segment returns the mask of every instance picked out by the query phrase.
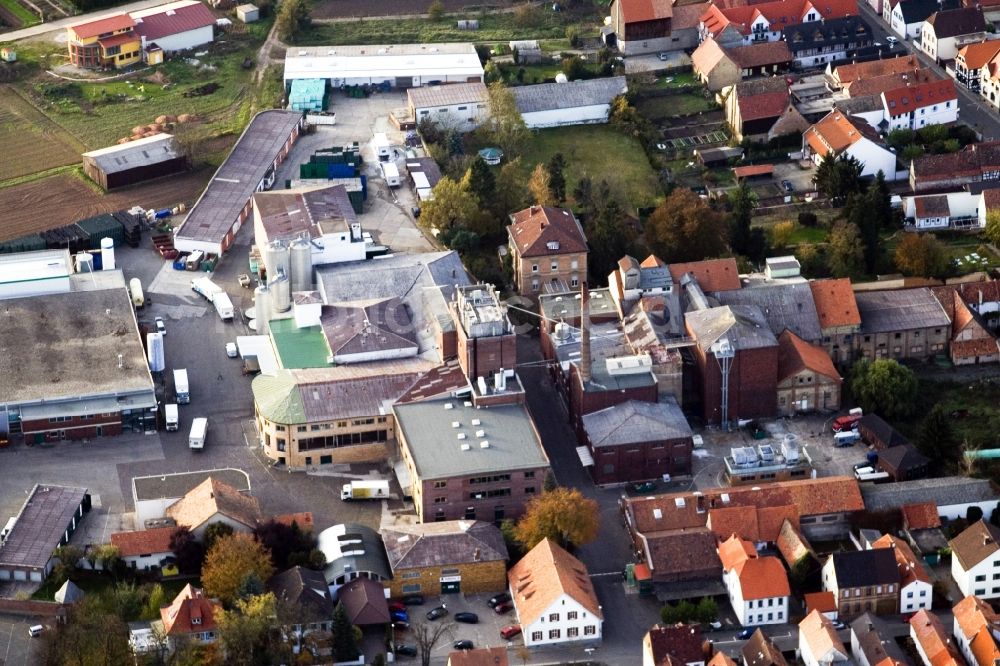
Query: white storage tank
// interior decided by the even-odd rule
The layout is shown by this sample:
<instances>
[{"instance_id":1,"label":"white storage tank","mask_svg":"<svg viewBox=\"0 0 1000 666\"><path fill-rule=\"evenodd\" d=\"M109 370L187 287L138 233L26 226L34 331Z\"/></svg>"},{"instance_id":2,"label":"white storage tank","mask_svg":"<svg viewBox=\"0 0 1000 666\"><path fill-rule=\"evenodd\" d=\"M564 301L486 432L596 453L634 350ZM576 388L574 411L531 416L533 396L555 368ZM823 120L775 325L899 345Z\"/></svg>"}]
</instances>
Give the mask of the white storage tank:
<instances>
[{"instance_id":1,"label":"white storage tank","mask_svg":"<svg viewBox=\"0 0 1000 666\"><path fill-rule=\"evenodd\" d=\"M165 368L163 337L161 333L157 332L147 334L147 352L149 365L151 372L162 372Z\"/></svg>"},{"instance_id":2,"label":"white storage tank","mask_svg":"<svg viewBox=\"0 0 1000 666\"><path fill-rule=\"evenodd\" d=\"M94 258L92 254L87 252L83 252L76 255L76 273L86 273L93 272Z\"/></svg>"},{"instance_id":3,"label":"white storage tank","mask_svg":"<svg viewBox=\"0 0 1000 666\"><path fill-rule=\"evenodd\" d=\"M288 248L282 241L272 241L265 246L264 251L264 261L267 272L267 281L270 282L275 279L281 274L285 275L289 275L289 253Z\"/></svg>"},{"instance_id":4,"label":"white storage tank","mask_svg":"<svg viewBox=\"0 0 1000 666\"><path fill-rule=\"evenodd\" d=\"M105 237L100 240L100 245L102 256L102 270L115 270L116 266L114 244L113 238Z\"/></svg>"},{"instance_id":5,"label":"white storage tank","mask_svg":"<svg viewBox=\"0 0 1000 666\"><path fill-rule=\"evenodd\" d=\"M270 293L270 303L272 312L284 313L291 309L291 282L286 274L282 274L268 281L268 286Z\"/></svg>"},{"instance_id":6,"label":"white storage tank","mask_svg":"<svg viewBox=\"0 0 1000 666\"><path fill-rule=\"evenodd\" d=\"M267 334L268 330L268 323L270 319L270 314L272 310L270 301L271 297L270 291L266 285L260 285L255 290L255 303L254 307L256 318L257 327L256 329L259 334Z\"/></svg>"},{"instance_id":7,"label":"white storage tank","mask_svg":"<svg viewBox=\"0 0 1000 666\"><path fill-rule=\"evenodd\" d=\"M312 249L310 243L304 239L296 239L291 245L289 250L291 271L291 292L308 291L312 289Z\"/></svg>"}]
</instances>

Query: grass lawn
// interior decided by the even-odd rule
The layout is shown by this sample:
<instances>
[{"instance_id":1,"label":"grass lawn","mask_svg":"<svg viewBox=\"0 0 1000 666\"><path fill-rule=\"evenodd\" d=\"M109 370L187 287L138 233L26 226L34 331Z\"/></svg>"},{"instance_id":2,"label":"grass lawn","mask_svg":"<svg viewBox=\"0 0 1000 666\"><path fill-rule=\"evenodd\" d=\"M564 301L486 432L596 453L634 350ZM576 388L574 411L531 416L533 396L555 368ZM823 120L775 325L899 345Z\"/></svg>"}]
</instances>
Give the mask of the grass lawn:
<instances>
[{"instance_id":1,"label":"grass lawn","mask_svg":"<svg viewBox=\"0 0 1000 666\"><path fill-rule=\"evenodd\" d=\"M566 192L570 194L581 177L588 176L597 183L604 179L624 196L630 206L639 207L655 206L663 196L654 173L637 139L623 135L608 125L587 125L569 127L545 129L532 132L521 157L523 169L527 178L537 163L547 163L553 154L562 152L567 164L565 175L567 183Z\"/></svg>"},{"instance_id":2,"label":"grass lawn","mask_svg":"<svg viewBox=\"0 0 1000 666\"><path fill-rule=\"evenodd\" d=\"M967 441L971 447L982 448L1000 448L1000 385L992 381L973 381L961 383L946 381L938 381L920 378L920 403L916 414L926 414L934 405L941 404L947 413L967 411L967 416L957 416L950 421L959 441ZM895 424L906 435L915 437L919 430L920 417Z\"/></svg>"},{"instance_id":3,"label":"grass lawn","mask_svg":"<svg viewBox=\"0 0 1000 666\"><path fill-rule=\"evenodd\" d=\"M807 227L797 224L789 242L793 245L824 243L828 240L829 233L827 229L818 226L812 227Z\"/></svg>"},{"instance_id":4,"label":"grass lawn","mask_svg":"<svg viewBox=\"0 0 1000 666\"><path fill-rule=\"evenodd\" d=\"M960 264L956 263L958 274L964 274L985 270L1000 265L1000 258L986 247L984 239L974 235L958 236L938 237L949 261L962 260ZM898 232L884 241L885 250L890 256L895 253L904 232ZM967 261L966 257L976 252L980 257L986 259L987 263Z\"/></svg>"},{"instance_id":5,"label":"grass lawn","mask_svg":"<svg viewBox=\"0 0 1000 666\"><path fill-rule=\"evenodd\" d=\"M0 0L0 4L9 12L18 18L22 24L20 27L29 27L40 23L41 19L34 13L14 0Z\"/></svg>"},{"instance_id":6,"label":"grass lawn","mask_svg":"<svg viewBox=\"0 0 1000 666\"><path fill-rule=\"evenodd\" d=\"M690 115L705 111L714 110L717 106L713 99L694 93L671 95L641 99L636 102L637 110L647 118L653 121L664 118Z\"/></svg>"},{"instance_id":7,"label":"grass lawn","mask_svg":"<svg viewBox=\"0 0 1000 666\"><path fill-rule=\"evenodd\" d=\"M688 86L695 86L700 85L695 75L691 72L683 72L681 73L663 76L658 76L650 87L652 89L669 89L682 88Z\"/></svg>"},{"instance_id":8,"label":"grass lawn","mask_svg":"<svg viewBox=\"0 0 1000 666\"><path fill-rule=\"evenodd\" d=\"M561 40L566 38L566 28L571 25L578 25L583 36L596 35L601 18L596 15L579 15L575 13L536 10L526 18L518 12L482 14L478 16L479 30L471 31L457 29L456 19L469 17L448 16L437 22L426 19L360 19L356 21L331 23L316 23L299 37L297 43L303 45L388 44L406 44L474 41L478 43L499 42L505 43L515 39Z\"/></svg>"},{"instance_id":9,"label":"grass lawn","mask_svg":"<svg viewBox=\"0 0 1000 666\"><path fill-rule=\"evenodd\" d=\"M71 577L72 581L87 594L98 594L113 589L115 585L114 578L110 575L84 569L79 571ZM162 586L166 599L171 600L189 583L197 587L201 586L200 579L185 576L168 578L158 581L148 581L157 582ZM43 583L43 585L32 595L32 599L51 601L61 585L56 585L52 576ZM143 579L138 579L134 581L138 587L147 582ZM120 577L118 582L124 582L131 579L125 577Z\"/></svg>"}]
</instances>

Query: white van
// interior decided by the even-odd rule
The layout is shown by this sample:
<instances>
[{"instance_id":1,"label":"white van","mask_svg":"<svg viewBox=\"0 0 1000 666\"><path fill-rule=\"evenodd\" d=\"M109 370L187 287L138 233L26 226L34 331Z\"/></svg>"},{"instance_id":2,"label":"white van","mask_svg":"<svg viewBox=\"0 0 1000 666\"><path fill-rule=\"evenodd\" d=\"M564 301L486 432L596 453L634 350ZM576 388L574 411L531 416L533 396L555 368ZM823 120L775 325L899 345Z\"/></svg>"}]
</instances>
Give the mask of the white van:
<instances>
[{"instance_id":1,"label":"white van","mask_svg":"<svg viewBox=\"0 0 1000 666\"><path fill-rule=\"evenodd\" d=\"M33 638L41 635L44 630L44 625L33 625L28 628L29 637Z\"/></svg>"}]
</instances>

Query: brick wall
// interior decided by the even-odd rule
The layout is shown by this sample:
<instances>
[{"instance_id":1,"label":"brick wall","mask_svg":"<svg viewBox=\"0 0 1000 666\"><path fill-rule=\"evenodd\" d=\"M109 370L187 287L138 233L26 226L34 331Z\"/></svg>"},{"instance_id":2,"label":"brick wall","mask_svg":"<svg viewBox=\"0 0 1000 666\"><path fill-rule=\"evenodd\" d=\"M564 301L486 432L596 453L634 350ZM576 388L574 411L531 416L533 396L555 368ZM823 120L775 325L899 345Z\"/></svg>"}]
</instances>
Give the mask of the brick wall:
<instances>
[{"instance_id":1,"label":"brick wall","mask_svg":"<svg viewBox=\"0 0 1000 666\"><path fill-rule=\"evenodd\" d=\"M51 441L63 439L76 440L98 437L98 428L102 429L100 436L111 436L120 435L122 430L120 413L105 413L85 418L81 416L70 417L63 421L53 422L49 419L23 420L21 429L30 442L35 434L43 433L47 441Z\"/></svg>"},{"instance_id":2,"label":"brick wall","mask_svg":"<svg viewBox=\"0 0 1000 666\"><path fill-rule=\"evenodd\" d=\"M474 519L494 522L498 517L496 512L499 506L503 511L502 518L519 518L523 513L527 502L541 493L544 480L548 467L542 467L532 470L513 471L495 470L481 476L510 474L510 478L486 483L471 483L471 477L454 477L447 479L419 481L421 490L414 500L419 502L422 523L440 520ZM490 492L502 491L510 488L510 494L490 497ZM474 509L474 516L467 513L469 508ZM480 499L473 499L474 494L482 494Z\"/></svg>"},{"instance_id":3,"label":"brick wall","mask_svg":"<svg viewBox=\"0 0 1000 666\"><path fill-rule=\"evenodd\" d=\"M519 293L526 296L536 295L544 293L546 284L550 284L553 279L564 281L572 290L587 280L587 253L522 257L514 251L514 273ZM573 268L574 261L577 267ZM532 269L537 266L537 270Z\"/></svg>"},{"instance_id":4,"label":"brick wall","mask_svg":"<svg viewBox=\"0 0 1000 666\"><path fill-rule=\"evenodd\" d=\"M777 366L778 346L737 351L731 366L729 378L729 419L746 418L771 418L777 413ZM719 423L721 419L722 376L720 367L714 356L705 354L697 345L694 349L699 372L703 410L703 417L707 423Z\"/></svg>"},{"instance_id":5,"label":"brick wall","mask_svg":"<svg viewBox=\"0 0 1000 666\"><path fill-rule=\"evenodd\" d=\"M582 425L582 416L609 407L631 400L656 403L658 399L658 388L655 382L645 386L623 389L592 390L584 391L575 363L571 366L569 382L569 406L571 422L574 426L579 441L585 442L585 432Z\"/></svg>"},{"instance_id":6,"label":"brick wall","mask_svg":"<svg viewBox=\"0 0 1000 666\"><path fill-rule=\"evenodd\" d=\"M418 569L398 569L393 572L393 578L382 583L389 589L392 598L399 598L407 594L421 594L427 596L436 596L441 594L441 576L461 576L461 593L466 594L476 594L501 592L507 588L506 567L505 561L492 561L490 562L468 563ZM407 586L420 585L419 590ZM453 569L458 569L458 574L450 573ZM443 573L443 570L449 570L448 574Z\"/></svg>"},{"instance_id":7,"label":"brick wall","mask_svg":"<svg viewBox=\"0 0 1000 666\"><path fill-rule=\"evenodd\" d=\"M778 415L783 416L791 415L801 411L835 411L840 409L841 383L808 370L804 370L778 384ZM803 400L807 401L805 407L800 404Z\"/></svg>"},{"instance_id":8,"label":"brick wall","mask_svg":"<svg viewBox=\"0 0 1000 666\"><path fill-rule=\"evenodd\" d=\"M457 351L460 364L465 374L473 380L481 376L487 376L502 369L513 369L516 364L516 337L513 333L506 335L467 339L463 331L459 331L457 338Z\"/></svg>"},{"instance_id":9,"label":"brick wall","mask_svg":"<svg viewBox=\"0 0 1000 666\"><path fill-rule=\"evenodd\" d=\"M595 463L590 470L596 484L609 484L634 482L661 478L663 474L679 475L689 474L691 470L692 442L691 438L632 443L615 446L595 448L590 446ZM607 469L608 464L614 469Z\"/></svg>"}]
</instances>

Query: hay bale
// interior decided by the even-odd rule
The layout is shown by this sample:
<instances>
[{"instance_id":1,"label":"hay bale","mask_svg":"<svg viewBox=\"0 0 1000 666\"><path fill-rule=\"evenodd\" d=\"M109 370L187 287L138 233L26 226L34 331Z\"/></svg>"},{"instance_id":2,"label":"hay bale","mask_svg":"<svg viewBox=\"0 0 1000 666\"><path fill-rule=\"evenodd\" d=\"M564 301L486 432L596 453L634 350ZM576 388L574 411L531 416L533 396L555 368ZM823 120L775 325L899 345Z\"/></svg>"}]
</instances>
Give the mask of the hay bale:
<instances>
[{"instance_id":1,"label":"hay bale","mask_svg":"<svg viewBox=\"0 0 1000 666\"><path fill-rule=\"evenodd\" d=\"M155 124L160 125L164 125L167 121L167 116L165 115L159 115L155 120Z\"/></svg>"},{"instance_id":2,"label":"hay bale","mask_svg":"<svg viewBox=\"0 0 1000 666\"><path fill-rule=\"evenodd\" d=\"M142 126L137 126L132 128L130 134L135 135L140 134L146 129Z\"/></svg>"},{"instance_id":3,"label":"hay bale","mask_svg":"<svg viewBox=\"0 0 1000 666\"><path fill-rule=\"evenodd\" d=\"M130 142L130 138L125 137L118 139L117 143L120 145Z\"/></svg>"},{"instance_id":4,"label":"hay bale","mask_svg":"<svg viewBox=\"0 0 1000 666\"><path fill-rule=\"evenodd\" d=\"M177 118L177 122L182 124L194 121L194 117L192 114L188 114L180 114Z\"/></svg>"},{"instance_id":5,"label":"hay bale","mask_svg":"<svg viewBox=\"0 0 1000 666\"><path fill-rule=\"evenodd\" d=\"M176 115L168 114L164 116L165 120L164 123L174 123L178 120L177 119ZM157 120L157 122L162 122L158 120Z\"/></svg>"}]
</instances>

